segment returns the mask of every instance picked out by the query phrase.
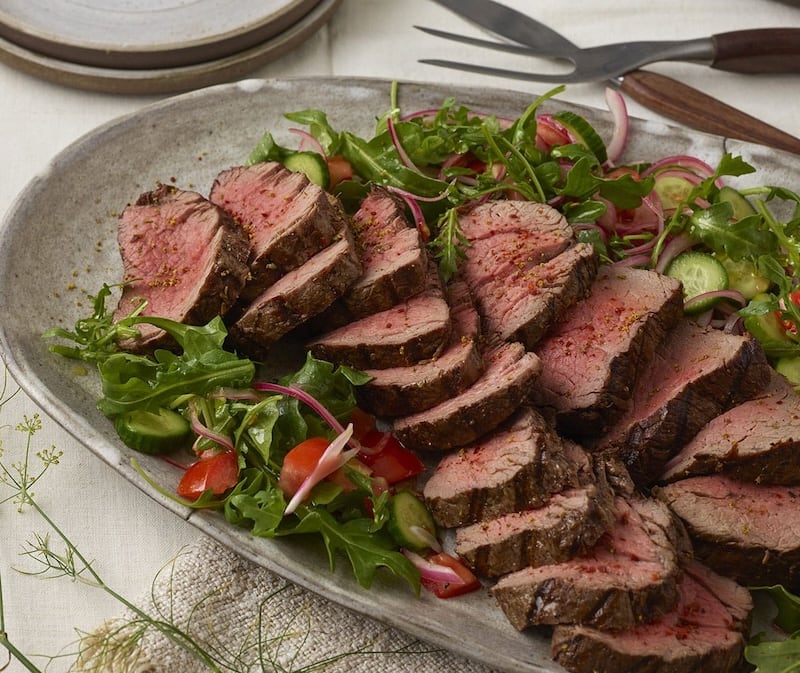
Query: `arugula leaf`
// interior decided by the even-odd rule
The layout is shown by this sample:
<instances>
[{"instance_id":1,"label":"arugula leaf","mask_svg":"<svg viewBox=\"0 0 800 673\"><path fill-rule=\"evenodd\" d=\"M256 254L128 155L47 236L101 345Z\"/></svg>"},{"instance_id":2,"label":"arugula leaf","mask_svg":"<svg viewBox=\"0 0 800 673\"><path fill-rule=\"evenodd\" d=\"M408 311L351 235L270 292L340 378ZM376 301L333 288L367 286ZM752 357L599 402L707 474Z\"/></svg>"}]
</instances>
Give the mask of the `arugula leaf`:
<instances>
[{"instance_id":1,"label":"arugula leaf","mask_svg":"<svg viewBox=\"0 0 800 673\"><path fill-rule=\"evenodd\" d=\"M341 135L329 123L326 113L317 109L309 109L285 114L285 118L303 125L308 126L309 132L320 144L327 156L334 156L340 152L340 141Z\"/></svg>"},{"instance_id":2,"label":"arugula leaf","mask_svg":"<svg viewBox=\"0 0 800 673\"><path fill-rule=\"evenodd\" d=\"M775 585L771 586L765 586L751 587L751 591L756 591L766 593L776 605L778 611L774 621L777 626L787 633L792 633L800 631L800 596L794 594L790 592L784 587L780 585Z\"/></svg>"},{"instance_id":3,"label":"arugula leaf","mask_svg":"<svg viewBox=\"0 0 800 673\"><path fill-rule=\"evenodd\" d=\"M279 534L284 535L315 533L321 535L325 545L331 570L335 569L337 553L344 553L350 562L355 576L360 585L366 588L370 588L378 568L385 567L408 582L418 594L420 589L420 572L403 554L396 550L396 544L384 530L374 531L373 519L359 518L340 523L326 509L302 507L296 511L301 520L295 525L280 529Z\"/></svg>"},{"instance_id":4,"label":"arugula leaf","mask_svg":"<svg viewBox=\"0 0 800 673\"><path fill-rule=\"evenodd\" d=\"M795 633L791 638L781 641L764 641L748 644L745 648L744 656L749 663L757 666L753 673L800 673L800 633Z\"/></svg>"},{"instance_id":5,"label":"arugula leaf","mask_svg":"<svg viewBox=\"0 0 800 673\"><path fill-rule=\"evenodd\" d=\"M221 318L217 317L204 326L188 326L168 319L152 317L136 317L132 321L152 324L168 332L183 350L180 356L165 350L157 350L152 357L122 352L114 353L98 365L103 392L97 407L109 417L134 408L149 409L174 406L175 401L189 394L204 395L217 388L226 386L243 387L250 383L255 373L255 363L223 349L227 331Z\"/></svg>"},{"instance_id":6,"label":"arugula leaf","mask_svg":"<svg viewBox=\"0 0 800 673\"><path fill-rule=\"evenodd\" d=\"M762 255L775 255L778 251L778 242L774 233L760 227L761 218L757 215L745 217L739 220L732 220L733 208L729 202L712 203L708 208L694 212L689 221L688 231L692 238L718 252L722 252L733 260L754 259Z\"/></svg>"}]
</instances>

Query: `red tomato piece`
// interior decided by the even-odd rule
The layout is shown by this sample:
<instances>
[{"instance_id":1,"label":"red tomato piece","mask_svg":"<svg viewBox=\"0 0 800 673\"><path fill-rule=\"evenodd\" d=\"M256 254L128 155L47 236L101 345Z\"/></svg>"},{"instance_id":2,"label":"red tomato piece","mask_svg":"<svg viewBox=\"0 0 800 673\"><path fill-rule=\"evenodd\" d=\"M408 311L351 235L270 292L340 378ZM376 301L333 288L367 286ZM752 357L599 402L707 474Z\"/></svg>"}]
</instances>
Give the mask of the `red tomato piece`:
<instances>
[{"instance_id":1,"label":"red tomato piece","mask_svg":"<svg viewBox=\"0 0 800 673\"><path fill-rule=\"evenodd\" d=\"M360 439L369 433L376 430L376 421L375 417L359 408L357 407L353 409L350 417L350 421L353 425L353 434L356 439Z\"/></svg>"},{"instance_id":2,"label":"red tomato piece","mask_svg":"<svg viewBox=\"0 0 800 673\"><path fill-rule=\"evenodd\" d=\"M421 582L424 587L435 594L438 598L450 598L474 591L480 588L481 584L477 577L458 559L444 552L431 556L428 560L432 563L448 567L454 570L464 582L460 583L444 583L422 578Z\"/></svg>"},{"instance_id":3,"label":"red tomato piece","mask_svg":"<svg viewBox=\"0 0 800 673\"><path fill-rule=\"evenodd\" d=\"M285 494L290 497L294 495L305 480L315 468L324 452L330 444L329 440L323 437L311 437L298 444L286 454L281 468L278 485Z\"/></svg>"},{"instance_id":4,"label":"red tomato piece","mask_svg":"<svg viewBox=\"0 0 800 673\"><path fill-rule=\"evenodd\" d=\"M215 454L197 461L187 469L177 487L177 495L190 500L197 500L205 491L210 490L215 495L220 495L237 484L239 473L238 459L235 452L227 451Z\"/></svg>"},{"instance_id":5,"label":"red tomato piece","mask_svg":"<svg viewBox=\"0 0 800 673\"><path fill-rule=\"evenodd\" d=\"M328 157L327 163L330 178L329 189L334 187L341 182L353 178L353 170L351 165L348 160L341 156Z\"/></svg>"},{"instance_id":6,"label":"red tomato piece","mask_svg":"<svg viewBox=\"0 0 800 673\"><path fill-rule=\"evenodd\" d=\"M389 484L394 484L417 475L424 471L425 467L422 461L412 452L404 448L393 435L386 435L378 431L368 433L361 439L361 443L368 448L373 448L384 442L380 450L375 453L369 453L363 452L359 454L359 459L370 468L374 477L384 477Z\"/></svg>"}]
</instances>

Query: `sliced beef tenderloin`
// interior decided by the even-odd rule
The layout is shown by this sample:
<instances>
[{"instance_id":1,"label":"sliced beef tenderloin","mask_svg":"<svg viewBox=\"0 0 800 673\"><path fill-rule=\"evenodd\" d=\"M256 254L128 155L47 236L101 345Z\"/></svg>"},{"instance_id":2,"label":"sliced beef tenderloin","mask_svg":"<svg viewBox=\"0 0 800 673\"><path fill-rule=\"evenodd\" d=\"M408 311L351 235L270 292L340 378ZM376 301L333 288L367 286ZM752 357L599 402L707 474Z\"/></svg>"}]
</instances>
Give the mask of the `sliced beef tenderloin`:
<instances>
[{"instance_id":1,"label":"sliced beef tenderloin","mask_svg":"<svg viewBox=\"0 0 800 673\"><path fill-rule=\"evenodd\" d=\"M462 393L422 412L397 418L393 423L393 431L403 444L412 450L425 451L445 451L467 445L496 428L513 414L524 403L531 385L539 374L541 366L538 357L526 351L523 345L518 343L502 343L491 346L483 355L484 369L480 377Z\"/></svg>"},{"instance_id":2,"label":"sliced beef tenderloin","mask_svg":"<svg viewBox=\"0 0 800 673\"><path fill-rule=\"evenodd\" d=\"M542 505L553 494L578 484L578 467L572 455L568 455L560 439L539 413L529 407L524 406L496 430L475 443L442 457L424 486L423 493L427 504L438 526L450 528L496 517L503 514Z\"/></svg>"},{"instance_id":3,"label":"sliced beef tenderloin","mask_svg":"<svg viewBox=\"0 0 800 673\"><path fill-rule=\"evenodd\" d=\"M659 480L667 482L698 475L722 473L737 479L756 483L800 485L800 396L783 376L773 371L768 387L755 398L734 407L711 421L667 463Z\"/></svg>"},{"instance_id":4,"label":"sliced beef tenderloin","mask_svg":"<svg viewBox=\"0 0 800 673\"><path fill-rule=\"evenodd\" d=\"M426 250L417 229L409 224L401 202L385 189L374 187L363 201L351 220L351 224L364 271L361 277L325 315L337 314L348 320L361 318L390 308L425 289L428 266Z\"/></svg>"},{"instance_id":5,"label":"sliced beef tenderloin","mask_svg":"<svg viewBox=\"0 0 800 673\"><path fill-rule=\"evenodd\" d=\"M692 561L686 563L678 589L680 597L676 608L654 621L624 631L610 632L586 626L562 625L554 628L551 643L551 653L554 660L573 673L625 672L630 673L737 673L745 669L743 655L753 606L750 592L733 581L716 574L698 562Z\"/></svg>"},{"instance_id":6,"label":"sliced beef tenderloin","mask_svg":"<svg viewBox=\"0 0 800 673\"><path fill-rule=\"evenodd\" d=\"M261 357L276 342L309 319L324 310L350 286L360 276L361 268L350 233L346 229L341 232L339 240L322 250L296 269L287 273L256 298L230 328L229 333L232 343L238 348L254 357Z\"/></svg>"},{"instance_id":7,"label":"sliced beef tenderloin","mask_svg":"<svg viewBox=\"0 0 800 673\"><path fill-rule=\"evenodd\" d=\"M592 246L584 243L578 243L546 262L520 269L508 276L497 275L494 279L479 286L470 285L487 334L496 334L500 339L519 341L532 350L552 325L557 324L577 301L587 296L598 269L598 261Z\"/></svg>"},{"instance_id":8,"label":"sliced beef tenderloin","mask_svg":"<svg viewBox=\"0 0 800 673\"><path fill-rule=\"evenodd\" d=\"M613 493L601 468L595 482L586 486L566 490L551 496L543 506L506 514L493 519L458 528L455 535L455 550L459 557L479 575L494 578L528 567L559 563L587 553L614 523L616 514Z\"/></svg>"},{"instance_id":9,"label":"sliced beef tenderloin","mask_svg":"<svg viewBox=\"0 0 800 673\"><path fill-rule=\"evenodd\" d=\"M617 419L628 406L637 372L649 361L668 330L675 326L683 314L683 298L679 282L652 271L605 266L599 270L589 296L570 309L564 320L558 322L534 349L542 361L543 371L532 393L532 403L551 409L555 413L559 430L575 438L596 435L604 430L610 422Z\"/></svg>"},{"instance_id":10,"label":"sliced beef tenderloin","mask_svg":"<svg viewBox=\"0 0 800 673\"><path fill-rule=\"evenodd\" d=\"M474 296L488 333L497 334L501 339L519 341L531 348L551 325L559 319L567 307L585 295L597 269L597 261L591 246L575 243L573 231L561 213L544 204L520 201L496 201L479 205L458 216L461 229L469 244L461 271Z\"/></svg>"},{"instance_id":11,"label":"sliced beef tenderloin","mask_svg":"<svg viewBox=\"0 0 800 673\"><path fill-rule=\"evenodd\" d=\"M656 489L655 493L665 502L684 523L693 543L696 557L718 572L748 585L762 585L781 584L791 589L800 588L800 488L739 482L722 475L711 475L685 479Z\"/></svg>"},{"instance_id":12,"label":"sliced beef tenderloin","mask_svg":"<svg viewBox=\"0 0 800 673\"><path fill-rule=\"evenodd\" d=\"M755 339L702 328L689 320L682 320L667 336L651 362L640 374L633 392L630 407L605 435L590 444L593 449L611 451L623 460L635 482L640 486L650 484L661 474L667 461L709 421L732 406L758 394L768 384L770 369L763 351Z\"/></svg>"},{"instance_id":13,"label":"sliced beef tenderloin","mask_svg":"<svg viewBox=\"0 0 800 673\"><path fill-rule=\"evenodd\" d=\"M451 331L450 307L446 298L438 272L431 262L428 267L426 290L389 309L337 328L308 340L307 345L315 357L365 370L409 366L436 356L442 352L448 342Z\"/></svg>"},{"instance_id":14,"label":"sliced beef tenderloin","mask_svg":"<svg viewBox=\"0 0 800 673\"><path fill-rule=\"evenodd\" d=\"M483 371L483 361L479 346L480 327L478 315L473 306L466 286L460 282L454 282L447 289L452 329L449 342L440 355L408 366L383 369L369 369L365 372L372 377L370 381L357 389L357 396L361 407L380 417L393 417L413 414L431 408L451 397L458 395L475 382Z\"/></svg>"},{"instance_id":15,"label":"sliced beef tenderloin","mask_svg":"<svg viewBox=\"0 0 800 673\"><path fill-rule=\"evenodd\" d=\"M125 286L115 312L116 320L129 315L146 300L144 315L159 316L190 324L204 324L216 316L224 315L237 300L248 272L247 261L250 247L247 238L226 213L197 193L161 184L156 190L142 194L134 204L127 207L120 216L118 228L118 242L123 264ZM164 331L142 323L138 327L141 337L127 341L124 347L140 351L171 345L171 341Z\"/></svg>"},{"instance_id":16,"label":"sliced beef tenderloin","mask_svg":"<svg viewBox=\"0 0 800 673\"><path fill-rule=\"evenodd\" d=\"M341 204L336 199L314 184L302 173L289 171L277 162L266 162L248 166L236 166L221 172L216 178L210 190L210 200L229 213L247 234L251 242L250 275L241 296L245 303L251 302L287 272L297 268L341 237L341 230L349 225Z\"/></svg>"},{"instance_id":17,"label":"sliced beef tenderloin","mask_svg":"<svg viewBox=\"0 0 800 673\"><path fill-rule=\"evenodd\" d=\"M586 555L559 563L522 569L504 576L492 587L491 592L512 625L519 630L538 624L583 624L606 630L622 630L659 617L677 606L681 559L688 551L688 540L667 507L653 499L628 499L618 496L615 501L616 520L613 526Z\"/></svg>"}]
</instances>

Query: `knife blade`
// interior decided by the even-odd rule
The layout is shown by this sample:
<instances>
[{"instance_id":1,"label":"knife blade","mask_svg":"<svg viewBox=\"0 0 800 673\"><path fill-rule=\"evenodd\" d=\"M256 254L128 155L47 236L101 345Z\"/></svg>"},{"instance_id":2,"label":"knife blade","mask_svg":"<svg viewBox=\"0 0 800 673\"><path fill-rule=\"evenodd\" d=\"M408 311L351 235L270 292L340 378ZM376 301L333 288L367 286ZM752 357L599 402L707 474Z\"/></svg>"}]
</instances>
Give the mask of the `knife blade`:
<instances>
[{"instance_id":1,"label":"knife blade","mask_svg":"<svg viewBox=\"0 0 800 673\"><path fill-rule=\"evenodd\" d=\"M800 139L793 136L694 88L664 75L642 70L632 70L621 77L608 79L609 83L648 109L700 131L757 143L800 154ZM556 58L566 58L579 47L561 34L530 16L492 0L433 0L438 4L467 20L496 35L530 48L538 54L547 54Z\"/></svg>"}]
</instances>

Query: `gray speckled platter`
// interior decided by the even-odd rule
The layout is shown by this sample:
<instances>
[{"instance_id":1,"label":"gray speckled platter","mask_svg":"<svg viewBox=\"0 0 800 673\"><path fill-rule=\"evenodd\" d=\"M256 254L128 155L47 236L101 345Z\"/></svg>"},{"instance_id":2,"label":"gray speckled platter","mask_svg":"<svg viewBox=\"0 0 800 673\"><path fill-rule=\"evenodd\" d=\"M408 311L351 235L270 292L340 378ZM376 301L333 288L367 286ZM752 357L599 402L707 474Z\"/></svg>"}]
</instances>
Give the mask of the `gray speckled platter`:
<instances>
[{"instance_id":1,"label":"gray speckled platter","mask_svg":"<svg viewBox=\"0 0 800 673\"><path fill-rule=\"evenodd\" d=\"M98 380L70 362L50 354L40 335L55 324L70 327L90 310L86 295L96 293L103 283L120 281L121 267L116 246L116 216L125 205L160 181L206 193L219 170L241 163L267 128L281 143L294 144L282 113L314 107L324 109L335 127L370 134L376 118L389 108L390 83L376 80L301 79L277 81L247 81L204 89L159 102L89 133L55 157L45 171L26 187L9 210L0 233L0 352L13 376L35 402L95 454L166 507L245 556L314 591L428 641L507 672L560 671L548 658L548 639L540 633L516 633L485 591L451 601L441 601L426 593L417 600L406 586L384 576L367 592L352 580L345 562L332 575L321 548L305 543L256 539L213 514L191 512L158 495L131 466L131 453L118 440L109 421L97 411ZM635 119L627 153L631 160L655 159L668 154L690 153L715 164L725 150L741 153L759 169L759 182L791 185L800 173L798 157ZM504 115L519 115L532 100L531 95L500 90L470 89L404 83L400 85L400 104L405 111L439 106L448 95L474 109ZM157 459L136 455L145 470L169 490L178 482L178 470ZM552 100L544 110L573 109L586 116L607 139L612 129L608 113Z\"/></svg>"}]
</instances>

